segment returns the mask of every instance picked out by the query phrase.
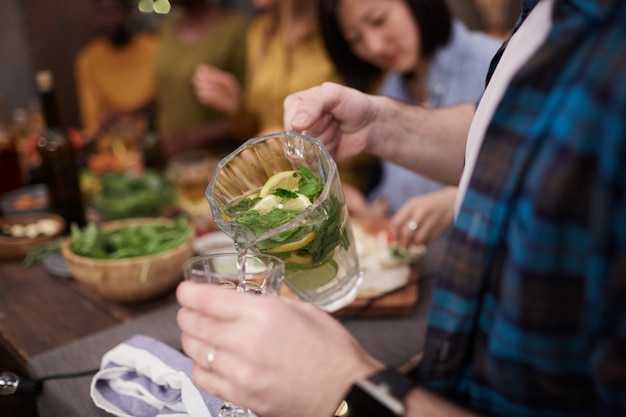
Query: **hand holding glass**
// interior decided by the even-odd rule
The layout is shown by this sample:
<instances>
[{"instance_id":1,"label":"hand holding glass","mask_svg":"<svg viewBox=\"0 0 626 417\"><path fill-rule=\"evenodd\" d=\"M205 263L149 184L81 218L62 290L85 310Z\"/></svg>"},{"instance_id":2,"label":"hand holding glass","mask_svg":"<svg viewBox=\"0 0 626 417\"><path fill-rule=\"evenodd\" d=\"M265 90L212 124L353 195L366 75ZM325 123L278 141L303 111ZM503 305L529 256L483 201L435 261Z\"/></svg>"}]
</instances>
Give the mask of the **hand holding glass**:
<instances>
[{"instance_id":1,"label":"hand holding glass","mask_svg":"<svg viewBox=\"0 0 626 417\"><path fill-rule=\"evenodd\" d=\"M271 255L257 254L249 254L241 257L236 253L215 253L191 258L184 263L183 268L185 279L196 282L213 284L240 291L250 292L259 295L279 295L281 291L285 267L283 261ZM226 401L220 411L220 417L255 417L254 413L246 408L240 407Z\"/></svg>"}]
</instances>

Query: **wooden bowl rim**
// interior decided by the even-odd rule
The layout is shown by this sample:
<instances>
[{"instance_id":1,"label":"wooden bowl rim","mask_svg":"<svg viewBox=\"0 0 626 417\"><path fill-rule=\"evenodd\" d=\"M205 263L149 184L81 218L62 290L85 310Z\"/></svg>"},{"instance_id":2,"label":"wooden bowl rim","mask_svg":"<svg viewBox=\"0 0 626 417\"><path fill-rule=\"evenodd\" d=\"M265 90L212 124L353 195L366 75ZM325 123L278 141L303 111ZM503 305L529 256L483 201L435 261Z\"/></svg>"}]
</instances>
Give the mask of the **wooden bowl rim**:
<instances>
[{"instance_id":1,"label":"wooden bowl rim","mask_svg":"<svg viewBox=\"0 0 626 417\"><path fill-rule=\"evenodd\" d=\"M74 262L87 263L95 265L114 265L118 266L127 265L131 265L161 257L164 255L172 254L182 250L191 245L194 239L194 232L192 227L188 226L190 234L189 239L180 245L170 249L154 254L128 258L112 259L99 259L78 255L72 252L70 246L73 238L69 237L62 243L62 255L67 259ZM137 224L142 225L158 223L162 222L170 225L174 223L172 219L157 217L153 218L137 218L117 220L105 222L100 225L104 230L108 230L123 227L129 224Z\"/></svg>"}]
</instances>

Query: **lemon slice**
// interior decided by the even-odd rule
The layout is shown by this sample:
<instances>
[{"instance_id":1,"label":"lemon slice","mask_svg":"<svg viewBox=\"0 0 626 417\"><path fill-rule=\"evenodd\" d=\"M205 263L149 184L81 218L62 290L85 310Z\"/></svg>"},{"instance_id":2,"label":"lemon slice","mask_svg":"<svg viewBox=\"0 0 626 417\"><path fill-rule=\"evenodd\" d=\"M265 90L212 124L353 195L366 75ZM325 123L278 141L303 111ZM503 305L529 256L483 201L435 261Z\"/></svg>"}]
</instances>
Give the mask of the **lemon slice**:
<instances>
[{"instance_id":1,"label":"lemon slice","mask_svg":"<svg viewBox=\"0 0 626 417\"><path fill-rule=\"evenodd\" d=\"M290 242L284 244L265 251L267 253L271 254L288 252L295 251L302 248L307 245L317 237L319 233L311 232L300 239L296 241Z\"/></svg>"},{"instance_id":2,"label":"lemon slice","mask_svg":"<svg viewBox=\"0 0 626 417\"><path fill-rule=\"evenodd\" d=\"M293 191L297 190L300 178L300 175L295 171L291 170L289 171L284 171L277 173L273 175L267 180L259 193L259 197L264 197L270 194L278 188L287 189L285 190Z\"/></svg>"},{"instance_id":3,"label":"lemon slice","mask_svg":"<svg viewBox=\"0 0 626 417\"><path fill-rule=\"evenodd\" d=\"M297 194L297 198L289 199L283 203L281 208L285 210L303 211L307 208L312 205L312 204L308 197L302 194Z\"/></svg>"},{"instance_id":4,"label":"lemon slice","mask_svg":"<svg viewBox=\"0 0 626 417\"><path fill-rule=\"evenodd\" d=\"M272 194L265 196L252 207L252 210L256 210L262 215L269 213L273 208L279 207L281 204L282 198Z\"/></svg>"},{"instance_id":5,"label":"lemon slice","mask_svg":"<svg viewBox=\"0 0 626 417\"><path fill-rule=\"evenodd\" d=\"M313 260L311 255L303 256L298 255L296 252L292 252L289 257L284 259L284 263L302 266L312 265Z\"/></svg>"},{"instance_id":6,"label":"lemon slice","mask_svg":"<svg viewBox=\"0 0 626 417\"><path fill-rule=\"evenodd\" d=\"M330 282L335 276L338 270L338 265L332 258L329 261L315 268L297 269L288 269L285 276L286 283L295 290L300 291L309 291L323 286Z\"/></svg>"}]
</instances>

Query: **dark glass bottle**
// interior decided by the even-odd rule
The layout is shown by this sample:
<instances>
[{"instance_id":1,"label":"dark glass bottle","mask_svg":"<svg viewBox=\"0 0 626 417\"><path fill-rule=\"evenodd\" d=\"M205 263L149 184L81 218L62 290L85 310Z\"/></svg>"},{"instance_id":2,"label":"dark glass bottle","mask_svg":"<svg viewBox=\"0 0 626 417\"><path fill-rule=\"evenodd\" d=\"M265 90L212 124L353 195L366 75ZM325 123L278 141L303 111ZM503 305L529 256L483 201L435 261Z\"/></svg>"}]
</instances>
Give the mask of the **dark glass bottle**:
<instances>
[{"instance_id":1,"label":"dark glass bottle","mask_svg":"<svg viewBox=\"0 0 626 417\"><path fill-rule=\"evenodd\" d=\"M6 123L2 97L0 97L0 196L24 185L16 143ZM3 213L0 210L0 215Z\"/></svg>"},{"instance_id":2,"label":"dark glass bottle","mask_svg":"<svg viewBox=\"0 0 626 417\"><path fill-rule=\"evenodd\" d=\"M148 125L145 133L141 139L141 143L144 166L146 169L150 169L161 172L165 169L166 162L161 140L160 136L156 128L155 117L154 111L150 111L147 116Z\"/></svg>"},{"instance_id":3,"label":"dark glass bottle","mask_svg":"<svg viewBox=\"0 0 626 417\"><path fill-rule=\"evenodd\" d=\"M68 228L72 222L80 226L85 225L85 213L80 188L77 159L74 147L68 137L60 118L55 97L52 73L48 71L41 71L36 74L36 81L42 107L44 122L44 128L39 136L37 143L38 152L41 156L43 177L48 189L50 210L55 213L65 218Z\"/></svg>"}]
</instances>

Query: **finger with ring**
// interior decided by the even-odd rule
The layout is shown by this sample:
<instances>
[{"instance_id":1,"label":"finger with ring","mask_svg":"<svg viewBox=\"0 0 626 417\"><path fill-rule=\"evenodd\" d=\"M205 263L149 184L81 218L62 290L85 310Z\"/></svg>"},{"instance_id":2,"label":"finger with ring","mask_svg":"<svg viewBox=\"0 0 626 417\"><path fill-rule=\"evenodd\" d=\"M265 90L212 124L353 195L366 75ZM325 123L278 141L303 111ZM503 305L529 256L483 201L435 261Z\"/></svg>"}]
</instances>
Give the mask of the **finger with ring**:
<instances>
[{"instance_id":1,"label":"finger with ring","mask_svg":"<svg viewBox=\"0 0 626 417\"><path fill-rule=\"evenodd\" d=\"M419 225L416 221L409 221L407 224L407 228L412 231L416 231L418 229Z\"/></svg>"},{"instance_id":2,"label":"finger with ring","mask_svg":"<svg viewBox=\"0 0 626 417\"><path fill-rule=\"evenodd\" d=\"M206 364L205 366L206 370L211 370L212 367L216 357L216 349L212 346L208 351L206 355Z\"/></svg>"}]
</instances>

